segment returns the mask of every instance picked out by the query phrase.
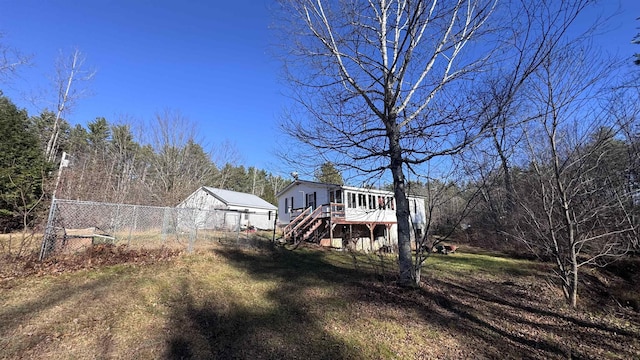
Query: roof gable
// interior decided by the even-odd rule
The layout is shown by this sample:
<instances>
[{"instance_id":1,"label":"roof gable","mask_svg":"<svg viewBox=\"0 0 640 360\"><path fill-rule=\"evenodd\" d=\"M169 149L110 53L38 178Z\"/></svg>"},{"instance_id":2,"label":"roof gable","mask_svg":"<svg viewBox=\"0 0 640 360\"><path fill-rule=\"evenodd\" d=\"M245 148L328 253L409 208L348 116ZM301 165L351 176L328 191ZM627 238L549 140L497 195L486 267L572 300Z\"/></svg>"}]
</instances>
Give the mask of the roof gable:
<instances>
[{"instance_id":1,"label":"roof gable","mask_svg":"<svg viewBox=\"0 0 640 360\"><path fill-rule=\"evenodd\" d=\"M208 187L204 186L203 189L223 202L227 205L273 210L278 210L275 206L263 199L255 195L251 194L216 188Z\"/></svg>"}]
</instances>

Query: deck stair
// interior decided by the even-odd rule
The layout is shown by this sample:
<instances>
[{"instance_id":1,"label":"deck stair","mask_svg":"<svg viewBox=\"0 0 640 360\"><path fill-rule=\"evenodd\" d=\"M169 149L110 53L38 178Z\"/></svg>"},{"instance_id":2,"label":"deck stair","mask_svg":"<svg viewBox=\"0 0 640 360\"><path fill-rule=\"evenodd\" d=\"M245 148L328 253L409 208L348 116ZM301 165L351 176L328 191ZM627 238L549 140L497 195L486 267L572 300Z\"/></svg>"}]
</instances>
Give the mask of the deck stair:
<instances>
[{"instance_id":1,"label":"deck stair","mask_svg":"<svg viewBox=\"0 0 640 360\"><path fill-rule=\"evenodd\" d=\"M307 240L314 232L319 227L324 223L321 218L323 215L323 207L321 206L314 210L310 207L304 210L284 228L284 235L285 239L297 243L303 240Z\"/></svg>"},{"instance_id":2,"label":"deck stair","mask_svg":"<svg viewBox=\"0 0 640 360\"><path fill-rule=\"evenodd\" d=\"M315 230L319 228L323 223L322 219L317 219L307 227L305 233L303 234L303 238L306 239L315 232Z\"/></svg>"},{"instance_id":3,"label":"deck stair","mask_svg":"<svg viewBox=\"0 0 640 360\"><path fill-rule=\"evenodd\" d=\"M302 225L311 213L311 208L305 209L298 215L292 220L289 223L284 229L284 238L289 239L294 235L298 227Z\"/></svg>"}]
</instances>

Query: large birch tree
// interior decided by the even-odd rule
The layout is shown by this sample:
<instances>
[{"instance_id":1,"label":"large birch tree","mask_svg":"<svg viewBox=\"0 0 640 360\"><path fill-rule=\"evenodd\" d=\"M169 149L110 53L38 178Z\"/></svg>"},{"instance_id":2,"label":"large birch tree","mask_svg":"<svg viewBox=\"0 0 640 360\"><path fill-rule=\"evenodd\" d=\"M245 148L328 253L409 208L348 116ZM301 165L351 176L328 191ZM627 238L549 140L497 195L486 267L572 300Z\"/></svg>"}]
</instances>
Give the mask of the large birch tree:
<instances>
[{"instance_id":1,"label":"large birch tree","mask_svg":"<svg viewBox=\"0 0 640 360\"><path fill-rule=\"evenodd\" d=\"M95 75L95 71L87 70L84 64L85 58L80 50L75 49L71 55L66 56L61 52L56 64L56 73L53 81L56 89L57 100L56 105L55 117L53 121L51 133L45 149L45 156L50 163L54 161L58 150L61 131L60 126L63 116L75 103L80 98L84 96L86 92L79 83L90 81Z\"/></svg>"}]
</instances>

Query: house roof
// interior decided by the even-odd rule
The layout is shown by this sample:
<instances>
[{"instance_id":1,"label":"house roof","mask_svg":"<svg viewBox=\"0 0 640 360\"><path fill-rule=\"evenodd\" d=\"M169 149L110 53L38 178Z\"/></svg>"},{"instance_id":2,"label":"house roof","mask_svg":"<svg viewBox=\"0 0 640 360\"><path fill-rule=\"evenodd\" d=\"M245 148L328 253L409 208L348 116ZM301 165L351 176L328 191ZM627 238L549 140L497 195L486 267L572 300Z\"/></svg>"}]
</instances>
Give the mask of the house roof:
<instances>
[{"instance_id":1,"label":"house roof","mask_svg":"<svg viewBox=\"0 0 640 360\"><path fill-rule=\"evenodd\" d=\"M284 193L293 187L302 184L309 184L322 187L340 189L353 191L360 192L364 192L371 193L388 196L394 196L393 191L369 188L362 188L344 185L324 183L305 180L296 180L293 181L276 194L278 198ZM407 194L408 197L416 198L420 198L424 196L412 194Z\"/></svg>"},{"instance_id":2,"label":"house roof","mask_svg":"<svg viewBox=\"0 0 640 360\"><path fill-rule=\"evenodd\" d=\"M276 197L280 197L280 195L284 193L290 189L291 187L302 184L309 184L324 187L330 187L341 188L342 186L343 185L317 182L305 180L295 180L290 183L281 190L276 194Z\"/></svg>"},{"instance_id":3,"label":"house roof","mask_svg":"<svg viewBox=\"0 0 640 360\"><path fill-rule=\"evenodd\" d=\"M263 199L255 195L251 194L203 186L202 189L226 204L226 205L230 205L251 208L255 208L271 210L277 210L277 207Z\"/></svg>"}]
</instances>

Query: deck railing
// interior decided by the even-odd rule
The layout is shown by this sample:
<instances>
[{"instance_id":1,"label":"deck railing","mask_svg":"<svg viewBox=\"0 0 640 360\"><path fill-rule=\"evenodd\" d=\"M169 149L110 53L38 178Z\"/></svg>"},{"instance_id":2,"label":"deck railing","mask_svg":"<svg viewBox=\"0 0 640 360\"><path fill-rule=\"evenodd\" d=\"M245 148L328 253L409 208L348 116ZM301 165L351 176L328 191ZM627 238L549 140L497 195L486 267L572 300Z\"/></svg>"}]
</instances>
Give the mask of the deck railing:
<instances>
[{"instance_id":1,"label":"deck railing","mask_svg":"<svg viewBox=\"0 0 640 360\"><path fill-rule=\"evenodd\" d=\"M341 219L345 219L345 204L337 203L332 203L317 207L313 212L310 207L302 210L292 211L292 216L295 216L284 229L284 234L285 238L291 238L304 231L304 229L312 224L314 220L321 218Z\"/></svg>"},{"instance_id":2,"label":"deck railing","mask_svg":"<svg viewBox=\"0 0 640 360\"><path fill-rule=\"evenodd\" d=\"M344 219L346 215L345 212L345 204L339 203L332 203L328 205L324 205L328 208L328 217L340 219Z\"/></svg>"},{"instance_id":3,"label":"deck railing","mask_svg":"<svg viewBox=\"0 0 640 360\"><path fill-rule=\"evenodd\" d=\"M298 211L294 212L292 210L292 216L296 215L295 216L284 229L284 236L285 238L289 238L298 226L303 223L306 218L311 212L311 207L305 209L298 213Z\"/></svg>"}]
</instances>

